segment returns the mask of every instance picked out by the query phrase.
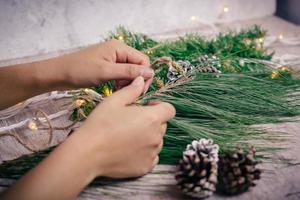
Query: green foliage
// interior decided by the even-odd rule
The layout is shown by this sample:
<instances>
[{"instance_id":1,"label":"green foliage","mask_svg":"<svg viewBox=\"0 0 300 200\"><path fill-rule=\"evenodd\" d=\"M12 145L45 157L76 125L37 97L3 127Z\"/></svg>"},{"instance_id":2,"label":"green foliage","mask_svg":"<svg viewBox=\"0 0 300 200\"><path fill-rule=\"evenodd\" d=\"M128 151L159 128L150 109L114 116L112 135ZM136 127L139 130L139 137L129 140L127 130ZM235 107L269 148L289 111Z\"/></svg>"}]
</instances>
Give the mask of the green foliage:
<instances>
[{"instance_id":1,"label":"green foliage","mask_svg":"<svg viewBox=\"0 0 300 200\"><path fill-rule=\"evenodd\" d=\"M0 177L5 178L9 178L16 179L28 172L29 170L33 168L49 154L54 149L52 148L45 150L29 155L26 155L19 158L15 160L7 162L4 162L4 163L0 165Z\"/></svg>"},{"instance_id":2,"label":"green foliage","mask_svg":"<svg viewBox=\"0 0 300 200\"><path fill-rule=\"evenodd\" d=\"M232 57L253 58L270 60L273 54L267 54L264 49L257 46L256 40L264 37L266 33L259 26L255 26L247 30L243 30L238 33L234 33L230 32L225 34L221 32L215 39L207 40L199 34L189 34L174 41L167 41L157 42L142 34L134 34L123 27L120 27L107 38L111 39L113 38L117 39L120 35L126 44L135 48L148 54L152 61L159 57L168 56L175 60L188 60L193 63L197 62L198 57L202 55L215 55L221 58L225 62ZM249 39L251 43L244 42Z\"/></svg>"},{"instance_id":3,"label":"green foliage","mask_svg":"<svg viewBox=\"0 0 300 200\"><path fill-rule=\"evenodd\" d=\"M170 121L165 140L165 144L160 156L160 163L176 163L186 145L193 139L210 138L220 145L222 151L226 148L234 148L237 143L242 143L264 137L271 139L271 136L265 136L265 131L248 127L256 124L277 123L299 114L299 104L295 100L287 101L287 95L291 95L294 90L299 87L299 80L293 80L289 73L285 71L280 71L278 76L273 80L271 76L274 70L260 60L271 60L273 53L268 53L262 46L266 32L258 26L253 26L252 28L235 33L231 32L219 34L215 39L207 40L199 34L189 34L174 41L165 41L157 42L142 34L134 34L121 27L108 38L117 38L121 35L125 43L148 54L152 61L160 57L167 56L176 61L181 60L187 60L196 65L200 56L206 55L210 56L214 55L220 58L222 74L218 77L205 74L199 74L191 81L164 91L159 91L156 82L152 84L148 93L140 99L146 102L153 99L161 100L172 103L177 109L176 119ZM167 70L166 65L156 66L156 78L167 84L166 74ZM260 149L268 149L266 146ZM248 61L253 59L253 63Z\"/></svg>"},{"instance_id":4,"label":"green foliage","mask_svg":"<svg viewBox=\"0 0 300 200\"><path fill-rule=\"evenodd\" d=\"M125 43L130 46L138 50L142 50L150 48L158 44L158 43L147 36L143 34L139 34L133 33L127 30L123 27L118 27L116 31L117 32L111 32L109 36L108 36L106 40L116 39L122 41L123 39Z\"/></svg>"},{"instance_id":5,"label":"green foliage","mask_svg":"<svg viewBox=\"0 0 300 200\"><path fill-rule=\"evenodd\" d=\"M101 84L97 86L90 88L92 89L100 94L103 92L104 87L113 88L114 84L114 81L108 81L107 83Z\"/></svg>"},{"instance_id":6,"label":"green foliage","mask_svg":"<svg viewBox=\"0 0 300 200\"><path fill-rule=\"evenodd\" d=\"M187 80L183 79L174 84L168 84L167 77L168 68L163 64L156 65L155 78L161 80L165 86L161 89L154 80L149 91L138 101L145 103L155 99L169 102L175 106L177 113L175 118L170 121L164 140L164 146L160 154L160 163L173 164L177 162L186 146L192 139L208 138L213 139L220 147L221 153L229 149L233 149L237 143L245 144L259 140L274 140L281 138L282 134L267 134L264 130L252 127L253 125L271 123L278 123L291 120L291 118L300 114L298 95L295 91L299 88L300 81L292 79L292 72L283 68L274 70L264 61L270 61L272 57L261 45L266 32L257 26L237 33L232 32L219 34L215 39L207 40L198 34L189 34L174 41L156 41L143 34L135 34L121 27L109 35L108 40L113 38L121 40L127 44L147 54L152 61L164 56L171 57L173 61L187 60L196 66L199 57L205 55L219 57L221 64L220 70L223 74L196 74ZM18 176L33 165L31 161L35 162L46 156L48 152L44 152L34 156L22 158L16 164L25 166L20 168L7 164L0 167L0 176ZM104 86L113 88L113 81L93 88L97 93L102 93ZM93 108L87 103L81 107L87 116ZM255 144L258 150L267 150L272 148ZM78 109L72 115L76 118ZM31 165L26 165L29 161Z\"/></svg>"},{"instance_id":7,"label":"green foliage","mask_svg":"<svg viewBox=\"0 0 300 200\"><path fill-rule=\"evenodd\" d=\"M207 138L213 139L221 148L221 152L227 148L232 148L238 143L245 143L251 140L263 140L263 136L272 139L262 130L248 127L255 124L278 123L284 121L282 117L291 117L299 115L299 104L295 101L287 101L287 96L289 90L293 90L295 85L289 86L282 85L280 82L276 82L269 80L260 79L242 74L224 74L219 77L212 77L208 75L199 74L196 78L180 86L175 87L169 90L171 92L154 92L142 98L144 100L157 99L171 103L176 107L176 118L168 123L170 126L165 137L165 144L160 156L161 163L175 163L181 155L181 153L185 146L194 139ZM258 149L266 147L256 145Z\"/></svg>"}]
</instances>

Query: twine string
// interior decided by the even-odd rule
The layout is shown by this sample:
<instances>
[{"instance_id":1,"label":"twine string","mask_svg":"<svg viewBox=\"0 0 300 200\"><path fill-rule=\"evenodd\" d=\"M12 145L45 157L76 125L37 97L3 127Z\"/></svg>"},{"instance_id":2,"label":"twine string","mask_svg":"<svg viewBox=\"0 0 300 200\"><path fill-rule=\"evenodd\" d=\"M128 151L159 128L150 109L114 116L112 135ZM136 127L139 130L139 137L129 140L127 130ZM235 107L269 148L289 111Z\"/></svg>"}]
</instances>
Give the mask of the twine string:
<instances>
[{"instance_id":1,"label":"twine string","mask_svg":"<svg viewBox=\"0 0 300 200\"><path fill-rule=\"evenodd\" d=\"M46 144L44 144L44 147L48 147L51 143L53 139L53 136L54 130L65 130L69 129L75 125L78 121L77 120L66 126L58 127L53 125L52 121L44 111L40 109L37 109L34 114L34 116L33 120L38 122L40 124L45 126L43 127L38 129L41 130L47 130L48 140ZM17 134L15 132L11 132L9 131L7 132L3 132L0 134L0 138L3 137L11 137L15 138L17 142L23 146L23 147L32 152L38 152L39 150L34 148L29 142L23 139ZM39 113L43 115L43 118L38 117ZM46 119L45 120L44 122L42 119ZM45 125L45 123L46 121L47 125ZM79 116L81 114L80 112Z\"/></svg>"}]
</instances>

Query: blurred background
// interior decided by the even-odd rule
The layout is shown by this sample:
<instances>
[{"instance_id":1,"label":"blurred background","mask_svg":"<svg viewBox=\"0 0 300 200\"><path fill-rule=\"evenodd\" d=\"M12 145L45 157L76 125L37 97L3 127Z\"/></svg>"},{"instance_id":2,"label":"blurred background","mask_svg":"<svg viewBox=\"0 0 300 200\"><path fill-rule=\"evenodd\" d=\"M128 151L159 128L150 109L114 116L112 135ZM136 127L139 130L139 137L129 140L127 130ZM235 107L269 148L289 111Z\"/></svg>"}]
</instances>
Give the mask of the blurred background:
<instances>
[{"instance_id":1,"label":"blurred background","mask_svg":"<svg viewBox=\"0 0 300 200\"><path fill-rule=\"evenodd\" d=\"M113 31L118 25L123 25L131 30L144 33L159 39L174 38L189 32L198 32L209 37L225 30L233 30L237 31L253 24L259 24L268 30L268 34L279 39L294 37L299 37L299 27L295 25L300 23L300 1L296 0L207 0L103 0L8 0L0 0L0 65L6 65L17 62L23 62L32 59L39 59L49 57L66 52L101 41L109 31Z\"/></svg>"}]
</instances>

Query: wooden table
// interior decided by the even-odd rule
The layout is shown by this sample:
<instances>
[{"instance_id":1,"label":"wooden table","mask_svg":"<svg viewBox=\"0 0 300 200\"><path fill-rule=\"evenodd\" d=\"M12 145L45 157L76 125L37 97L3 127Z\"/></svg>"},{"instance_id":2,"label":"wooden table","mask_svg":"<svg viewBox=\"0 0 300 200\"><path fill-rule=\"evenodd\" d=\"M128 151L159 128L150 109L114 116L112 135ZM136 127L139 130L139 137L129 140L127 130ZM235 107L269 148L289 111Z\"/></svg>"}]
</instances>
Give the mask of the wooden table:
<instances>
[{"instance_id":1,"label":"wooden table","mask_svg":"<svg viewBox=\"0 0 300 200\"><path fill-rule=\"evenodd\" d=\"M265 170L262 178L258 183L257 187L251 189L250 191L238 196L228 197L213 195L210 199L270 199L274 200L279 199L300 199L300 123L286 123L274 125L266 125L269 129L286 132L289 136L289 140L280 142L281 147L286 147L285 150L272 153L273 160L265 162L260 166ZM164 165L158 165L151 173L138 179L113 181L109 180L96 180L98 186L89 186L82 192L78 198L83 200L92 199L141 199L145 200L166 199L185 199L178 190L175 185L175 181L173 176L174 166ZM216 26L221 30L225 30L229 25L232 28L239 28L248 26L252 24L259 24L266 28L270 34L276 35L282 33L287 37L300 37L300 28L275 17L271 16L262 19L258 19ZM55 99L47 98L45 100L36 102L21 112L18 112L15 116L0 120L0 127L18 122L34 115L32 110L38 107L50 114L55 113L66 108L65 102L70 101L70 98ZM0 161L11 159L30 152L15 142L13 138L6 137L0 139ZM271 45L270 49L276 50L276 56L279 57L289 54L300 55L300 46L296 45L292 46L281 43ZM25 131L23 137L31 142L31 144L37 148L45 148L46 135L42 133L34 134ZM39 55L28 58L24 58L16 60L10 60L2 61L1 65L6 65L18 62L24 62L52 56L58 52L46 55ZM51 145L55 145L65 139L68 131L56 133ZM165 33L157 37L172 37L182 34L191 30L175 30L171 33ZM55 125L64 125L69 124L68 115L66 115L54 120ZM3 190L12 184L15 180L0 179L1 190ZM202 25L196 30L192 30L202 32L206 34L211 34L206 25ZM294 65L295 70L300 70L300 65ZM48 97L45 95L40 98Z\"/></svg>"}]
</instances>

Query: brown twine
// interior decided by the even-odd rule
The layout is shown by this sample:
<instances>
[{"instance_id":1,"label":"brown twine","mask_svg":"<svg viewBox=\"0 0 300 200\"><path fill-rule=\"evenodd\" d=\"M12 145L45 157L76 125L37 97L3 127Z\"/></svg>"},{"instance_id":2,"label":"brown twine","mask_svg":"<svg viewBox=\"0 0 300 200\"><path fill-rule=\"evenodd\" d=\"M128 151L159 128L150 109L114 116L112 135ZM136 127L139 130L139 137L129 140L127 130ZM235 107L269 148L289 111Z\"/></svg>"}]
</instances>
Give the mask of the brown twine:
<instances>
[{"instance_id":1,"label":"brown twine","mask_svg":"<svg viewBox=\"0 0 300 200\"><path fill-rule=\"evenodd\" d=\"M179 74L183 74L183 70L181 66L176 62L171 59L170 57L164 57L166 56L158 58L151 64L151 68L155 69L158 67L155 67L159 64L163 63L167 64L170 68L174 68Z\"/></svg>"},{"instance_id":2,"label":"brown twine","mask_svg":"<svg viewBox=\"0 0 300 200\"><path fill-rule=\"evenodd\" d=\"M46 128L39 128L39 130L48 130L48 132L47 132L49 136L48 141L46 145L50 145L53 139L53 134L54 130L65 130L70 128L74 126L78 121L75 121L68 125L63 127L59 127L53 126L53 125L50 119L46 113L43 110L39 109L35 111L34 117L33 119L44 125L44 122L41 121L41 119L39 119L38 114L41 113L46 120L48 127ZM23 140L19 135L15 133L8 132L6 133L1 133L0 137L5 137L9 136L15 138L17 142L27 149L28 150L32 152L36 152L40 151L34 148L33 148L31 144ZM81 113L77 114L80 115ZM86 117L85 115L84 117Z\"/></svg>"},{"instance_id":3,"label":"brown twine","mask_svg":"<svg viewBox=\"0 0 300 200\"><path fill-rule=\"evenodd\" d=\"M48 128L49 132L48 133L49 136L48 141L48 146L51 142L53 137L53 127L51 122L48 116L43 110L39 109L37 111L36 109L35 115L35 119L42 124L44 123L39 119L38 114L41 113L46 120L46 123L47 121L49 127Z\"/></svg>"}]
</instances>

